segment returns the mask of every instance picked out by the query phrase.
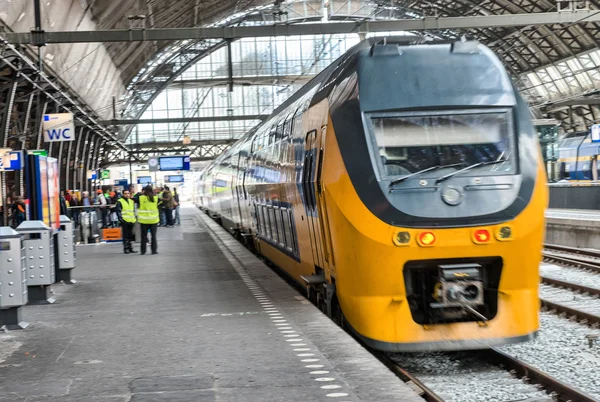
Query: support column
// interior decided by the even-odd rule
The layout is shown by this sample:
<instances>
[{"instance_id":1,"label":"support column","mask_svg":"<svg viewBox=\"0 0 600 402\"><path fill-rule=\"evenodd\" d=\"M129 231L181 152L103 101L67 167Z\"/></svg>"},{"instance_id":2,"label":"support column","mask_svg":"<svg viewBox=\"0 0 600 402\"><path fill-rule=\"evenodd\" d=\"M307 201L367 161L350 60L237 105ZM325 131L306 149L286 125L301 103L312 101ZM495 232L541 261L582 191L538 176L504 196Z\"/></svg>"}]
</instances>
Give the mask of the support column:
<instances>
[{"instance_id":1,"label":"support column","mask_svg":"<svg viewBox=\"0 0 600 402\"><path fill-rule=\"evenodd\" d=\"M233 70L232 49L232 41L231 39L227 39L227 56L228 78L228 90L229 92L233 92L233 84L234 86L233 77Z\"/></svg>"},{"instance_id":2,"label":"support column","mask_svg":"<svg viewBox=\"0 0 600 402\"><path fill-rule=\"evenodd\" d=\"M66 191L67 190L66 181L63 181L64 177L66 177L62 174L65 173L65 164L63 158L62 159L64 145L64 141L61 141L59 145L58 155L57 160L58 158L59 178L59 191L61 191L62 186L62 190Z\"/></svg>"},{"instance_id":3,"label":"support column","mask_svg":"<svg viewBox=\"0 0 600 402\"><path fill-rule=\"evenodd\" d=\"M46 112L48 105L48 101L44 99L43 107L42 105L40 116L39 125L37 128L37 136L38 134L36 149L40 149L41 147L43 136L43 117Z\"/></svg>"},{"instance_id":4,"label":"support column","mask_svg":"<svg viewBox=\"0 0 600 402\"><path fill-rule=\"evenodd\" d=\"M8 138L10 130L10 123L17 87L17 80L15 79L12 84L7 97L7 102L2 120L2 130L0 134L2 137L2 147L6 148L8 144ZM2 226L8 226L7 192L6 177L6 172L2 172L1 177L2 205L4 205L4 210Z\"/></svg>"},{"instance_id":5,"label":"support column","mask_svg":"<svg viewBox=\"0 0 600 402\"><path fill-rule=\"evenodd\" d=\"M91 141L89 137L90 137L90 130L86 130L85 139L81 148L81 153L79 154L79 158L80 164L84 167L80 170L79 181L79 188L83 191L89 191L87 184L86 173L89 168L88 159L85 155L89 155L90 151L90 145Z\"/></svg>"},{"instance_id":6,"label":"support column","mask_svg":"<svg viewBox=\"0 0 600 402\"><path fill-rule=\"evenodd\" d=\"M73 164L73 184L72 189L81 189L81 187L78 187L77 181L80 179L80 173L82 168L80 167L82 163L82 159L80 155L81 143L86 140L82 140L85 135L87 141L87 132L84 127L82 127L77 138L75 150L75 154Z\"/></svg>"},{"instance_id":7,"label":"support column","mask_svg":"<svg viewBox=\"0 0 600 402\"><path fill-rule=\"evenodd\" d=\"M72 153L74 141L69 141L67 152L66 162L65 177L65 190L74 189L74 187L71 187L70 178L70 171L72 170L75 172L77 168L75 162L71 163ZM77 146L79 142L83 132L83 126L79 131L77 138ZM75 176L75 173L72 175Z\"/></svg>"}]
</instances>

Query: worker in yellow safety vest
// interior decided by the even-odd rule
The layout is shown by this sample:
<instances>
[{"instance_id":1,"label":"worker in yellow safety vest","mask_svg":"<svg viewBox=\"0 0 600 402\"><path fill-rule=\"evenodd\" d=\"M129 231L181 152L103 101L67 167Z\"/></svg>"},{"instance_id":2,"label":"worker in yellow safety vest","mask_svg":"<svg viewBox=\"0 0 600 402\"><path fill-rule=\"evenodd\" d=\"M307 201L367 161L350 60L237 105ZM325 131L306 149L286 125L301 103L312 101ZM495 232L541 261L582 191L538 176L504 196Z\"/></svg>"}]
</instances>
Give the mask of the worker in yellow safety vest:
<instances>
[{"instance_id":1,"label":"worker in yellow safety vest","mask_svg":"<svg viewBox=\"0 0 600 402\"><path fill-rule=\"evenodd\" d=\"M124 251L125 254L135 253L138 251L133 250L133 237L134 225L136 221L135 210L135 204L131 197L129 190L124 190L121 198L116 203L116 213L119 221L122 227L122 231Z\"/></svg>"},{"instance_id":2,"label":"worker in yellow safety vest","mask_svg":"<svg viewBox=\"0 0 600 402\"><path fill-rule=\"evenodd\" d=\"M147 185L144 189L142 194L139 198L138 221L141 227L141 253L143 256L146 252L148 230L151 234L151 248L152 254L158 254L157 249L157 238L156 240L157 225L160 220L159 215L158 204L159 198L154 193L151 185Z\"/></svg>"}]
</instances>

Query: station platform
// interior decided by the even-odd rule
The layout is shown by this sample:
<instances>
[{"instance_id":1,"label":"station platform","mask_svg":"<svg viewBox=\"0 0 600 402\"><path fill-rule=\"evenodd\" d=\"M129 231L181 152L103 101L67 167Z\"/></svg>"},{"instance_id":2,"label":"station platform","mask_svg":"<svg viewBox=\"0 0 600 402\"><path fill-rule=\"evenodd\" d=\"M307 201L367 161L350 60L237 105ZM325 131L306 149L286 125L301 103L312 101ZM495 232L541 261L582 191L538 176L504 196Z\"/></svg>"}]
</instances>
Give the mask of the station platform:
<instances>
[{"instance_id":1,"label":"station platform","mask_svg":"<svg viewBox=\"0 0 600 402\"><path fill-rule=\"evenodd\" d=\"M77 250L78 263L73 275L79 282L74 285L53 285L56 304L24 307L23 318L31 324L25 330L0 333L0 401L45 402L100 401L106 402L253 401L424 401L365 349L209 218L194 207L183 207L182 226L170 229L159 229L159 255L124 255L120 244L80 246Z\"/></svg>"},{"instance_id":2,"label":"station platform","mask_svg":"<svg viewBox=\"0 0 600 402\"><path fill-rule=\"evenodd\" d=\"M600 243L600 210L555 209L548 209L546 212L546 243L581 248L597 248Z\"/></svg>"}]
</instances>

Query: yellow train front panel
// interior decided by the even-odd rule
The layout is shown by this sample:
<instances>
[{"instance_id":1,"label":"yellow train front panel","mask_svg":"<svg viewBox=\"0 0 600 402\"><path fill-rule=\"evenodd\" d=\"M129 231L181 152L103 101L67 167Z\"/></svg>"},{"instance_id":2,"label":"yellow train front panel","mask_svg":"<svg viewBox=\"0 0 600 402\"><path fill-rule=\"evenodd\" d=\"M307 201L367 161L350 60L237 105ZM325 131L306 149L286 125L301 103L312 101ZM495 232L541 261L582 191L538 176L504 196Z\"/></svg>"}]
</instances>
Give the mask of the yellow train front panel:
<instances>
[{"instance_id":1,"label":"yellow train front panel","mask_svg":"<svg viewBox=\"0 0 600 402\"><path fill-rule=\"evenodd\" d=\"M323 170L323 182L325 202L327 206L336 266L335 285L338 299L346 320L354 331L368 344L377 349L395 351L447 350L484 348L499 344L530 339L538 328L539 301L538 297L539 267L544 229L544 210L547 204L547 191L544 180L537 180L532 200L516 219L495 225L460 228L406 228L388 225L374 216L360 200L345 169L335 135L329 135L327 141ZM502 265L498 293L497 312L492 320L428 325L420 325L413 319L407 298L404 271L406 263L412 261L430 261L462 258L475 260L489 257L500 259ZM430 246L419 243L418 238L421 233L433 233L436 242ZM396 236L401 232L410 233L410 242L405 245L397 245ZM509 227L512 233L507 241L498 241L499 229ZM487 242L478 244L475 235L482 229L491 235ZM543 165L539 164L539 176L544 177Z\"/></svg>"}]
</instances>

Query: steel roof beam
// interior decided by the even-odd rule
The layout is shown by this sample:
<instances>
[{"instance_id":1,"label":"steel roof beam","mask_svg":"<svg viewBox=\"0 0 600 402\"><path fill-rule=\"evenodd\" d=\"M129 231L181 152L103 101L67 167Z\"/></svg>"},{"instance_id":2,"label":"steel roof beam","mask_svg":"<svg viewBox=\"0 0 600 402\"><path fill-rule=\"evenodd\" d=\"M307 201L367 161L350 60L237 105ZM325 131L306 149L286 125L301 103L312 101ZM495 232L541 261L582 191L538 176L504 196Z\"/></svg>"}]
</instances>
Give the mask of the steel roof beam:
<instances>
[{"instance_id":1,"label":"steel roof beam","mask_svg":"<svg viewBox=\"0 0 600 402\"><path fill-rule=\"evenodd\" d=\"M543 13L531 13L453 17L427 17L419 19L382 20L374 21L340 22L297 24L280 24L264 26L210 27L141 29L82 31L30 32L22 33L3 33L8 43L41 45L51 43L129 42L138 41L167 41L193 39L235 39L247 37L263 37L309 35L321 35L399 31L419 31L457 29L483 29L488 28L577 23L582 22L600 22L600 14L595 10Z\"/></svg>"},{"instance_id":2,"label":"steel roof beam","mask_svg":"<svg viewBox=\"0 0 600 402\"><path fill-rule=\"evenodd\" d=\"M226 121L262 120L264 120L269 117L269 115L263 114L258 114L254 115L243 115L221 116L197 117L160 118L142 119L131 119L103 120L99 121L100 124L109 126L110 125L127 125L150 124L181 123L205 122Z\"/></svg>"},{"instance_id":3,"label":"steel roof beam","mask_svg":"<svg viewBox=\"0 0 600 402\"><path fill-rule=\"evenodd\" d=\"M233 83L238 86L263 85L270 85L288 83L303 83L307 82L315 76L315 74L306 74L304 75L286 75L244 76L234 76ZM169 84L168 88L195 88L219 86L227 85L230 81L226 78L201 78L197 79L186 79L176 80Z\"/></svg>"},{"instance_id":4,"label":"steel roof beam","mask_svg":"<svg viewBox=\"0 0 600 402\"><path fill-rule=\"evenodd\" d=\"M595 97L593 98L579 98L561 101L553 102L543 106L543 110L547 113L554 113L560 110L567 109L574 106L600 106L600 98Z\"/></svg>"},{"instance_id":5,"label":"steel roof beam","mask_svg":"<svg viewBox=\"0 0 600 402\"><path fill-rule=\"evenodd\" d=\"M181 141L177 142L169 141L171 142L162 142L158 141L156 142L144 143L130 144L128 145L133 153L140 152L145 152L155 150L162 150L172 148L176 148L180 149L190 147L195 147L205 145L226 145L231 144L237 141L237 138L228 138L224 139L212 139L192 140L191 144L183 145Z\"/></svg>"}]
</instances>

